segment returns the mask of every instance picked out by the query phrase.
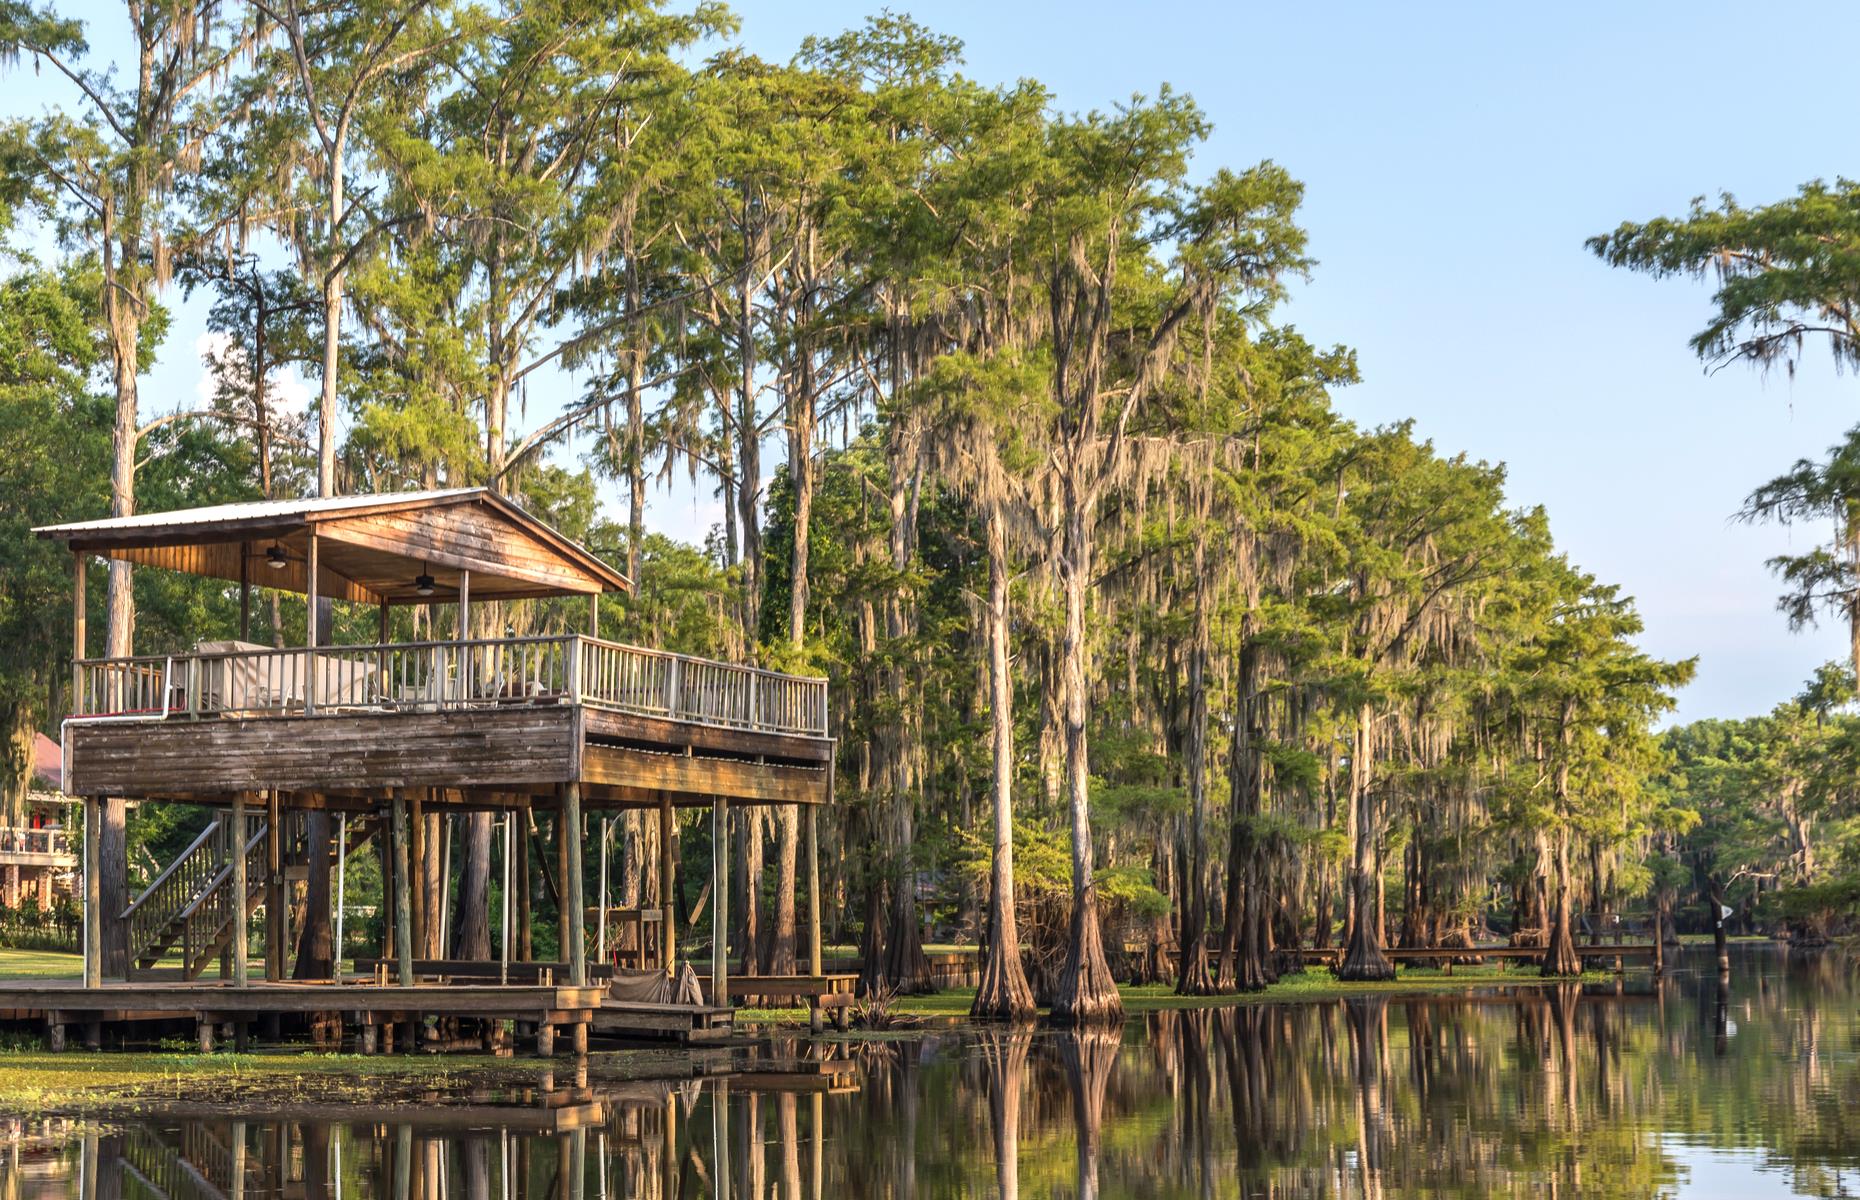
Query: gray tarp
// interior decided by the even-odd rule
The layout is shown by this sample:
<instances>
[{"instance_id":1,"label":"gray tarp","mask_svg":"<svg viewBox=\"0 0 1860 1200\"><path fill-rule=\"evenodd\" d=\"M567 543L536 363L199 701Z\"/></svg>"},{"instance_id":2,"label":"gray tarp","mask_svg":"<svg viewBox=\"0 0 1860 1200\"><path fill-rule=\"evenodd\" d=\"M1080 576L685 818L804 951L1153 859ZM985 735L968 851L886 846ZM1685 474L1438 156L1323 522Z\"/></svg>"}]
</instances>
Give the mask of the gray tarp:
<instances>
[{"instance_id":1,"label":"gray tarp","mask_svg":"<svg viewBox=\"0 0 1860 1200\"><path fill-rule=\"evenodd\" d=\"M706 1003L698 977L687 961L674 976L663 970L635 971L616 968L614 977L607 987L610 997L619 1002L645 1004L682 1004L702 1007Z\"/></svg>"}]
</instances>

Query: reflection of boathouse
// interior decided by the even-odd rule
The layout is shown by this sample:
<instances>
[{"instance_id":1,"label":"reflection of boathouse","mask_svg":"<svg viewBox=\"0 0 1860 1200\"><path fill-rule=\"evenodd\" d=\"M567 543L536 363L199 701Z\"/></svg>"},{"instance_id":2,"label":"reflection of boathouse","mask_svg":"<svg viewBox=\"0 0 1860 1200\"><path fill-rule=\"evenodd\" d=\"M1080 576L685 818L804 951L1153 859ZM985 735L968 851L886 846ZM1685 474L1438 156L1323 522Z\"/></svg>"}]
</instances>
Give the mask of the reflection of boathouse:
<instances>
[{"instance_id":1,"label":"reflection of boathouse","mask_svg":"<svg viewBox=\"0 0 1860 1200\"><path fill-rule=\"evenodd\" d=\"M65 728L64 788L83 801L87 818L86 936L84 986L0 986L0 1010L43 1011L56 1046L72 1024L94 1039L101 1024L149 1015L195 1019L205 1045L222 1025L243 1039L250 1020L276 1013L332 1014L359 1030L366 1048L437 1015L494 1027L513 1020L547 1053L559 1026L582 1048L591 1026L702 1038L729 1028L727 939L712 938L709 979L680 975L669 883L675 876L675 813L703 807L720 830L731 805L798 804L812 855L814 807L831 800L833 742L827 735L826 682L611 642L598 636L601 595L631 590L621 573L492 491L463 490L237 504L52 527L39 532L72 548L76 559L74 699ZM238 588L242 629L238 641L201 641L179 652L91 658L86 613L86 563L97 557L213 578ZM362 851L379 855L388 903L377 968L363 977L292 981L291 882ZM424 912L414 880L439 878L445 847L426 833L435 814L491 813L497 823L493 871L504 909L489 916L499 958L474 964L415 956L444 915ZM588 961L586 924L610 927L616 914L586 904L583 858L589 812L643 811L661 894L622 914L637 952L630 971ZM98 834L105 797L207 806L218 816L140 897L106 897L102 878L121 879L126 864L101 860ZM310 613L326 598L341 611L310 623L304 645L278 649L250 642L251 592L259 586L305 595ZM474 637L473 604L551 599L552 628L532 636ZM560 961L528 962L532 871L558 896ZM727 930L727 851L713 856L712 923ZM788 984L821 993L817 904L809 888L814 969ZM425 637L395 639L395 614L418 607ZM265 912L263 961L247 964L251 917ZM335 642L327 630L373 625L374 640Z\"/></svg>"}]
</instances>

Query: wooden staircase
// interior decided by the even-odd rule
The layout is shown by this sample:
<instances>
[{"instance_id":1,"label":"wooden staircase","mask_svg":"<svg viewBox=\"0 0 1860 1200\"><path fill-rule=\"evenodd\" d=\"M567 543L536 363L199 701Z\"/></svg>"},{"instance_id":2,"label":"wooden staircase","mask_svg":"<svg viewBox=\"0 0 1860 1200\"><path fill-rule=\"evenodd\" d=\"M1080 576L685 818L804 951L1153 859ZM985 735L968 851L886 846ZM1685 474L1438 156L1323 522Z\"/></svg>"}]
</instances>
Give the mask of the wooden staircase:
<instances>
[{"instance_id":1,"label":"wooden staircase","mask_svg":"<svg viewBox=\"0 0 1860 1200\"><path fill-rule=\"evenodd\" d=\"M214 819L200 834L121 915L128 928L132 978L147 978L178 943L181 949L182 978L193 980L225 949L231 935L233 911L230 898L233 870L230 816ZM241 848L246 857L248 914L262 902L266 877L266 821L248 818L248 829Z\"/></svg>"},{"instance_id":2,"label":"wooden staircase","mask_svg":"<svg viewBox=\"0 0 1860 1200\"><path fill-rule=\"evenodd\" d=\"M233 930L231 817L216 817L121 915L128 927L132 964L129 977L146 979L158 975L158 967L178 945L182 979L194 980L228 949ZM244 848L247 862L247 916L263 904L265 894L268 824L263 815L249 815ZM303 813L287 816L281 866L287 882L307 877ZM345 855L354 856L381 830L380 820L350 818ZM332 864L338 850L331 846Z\"/></svg>"}]
</instances>

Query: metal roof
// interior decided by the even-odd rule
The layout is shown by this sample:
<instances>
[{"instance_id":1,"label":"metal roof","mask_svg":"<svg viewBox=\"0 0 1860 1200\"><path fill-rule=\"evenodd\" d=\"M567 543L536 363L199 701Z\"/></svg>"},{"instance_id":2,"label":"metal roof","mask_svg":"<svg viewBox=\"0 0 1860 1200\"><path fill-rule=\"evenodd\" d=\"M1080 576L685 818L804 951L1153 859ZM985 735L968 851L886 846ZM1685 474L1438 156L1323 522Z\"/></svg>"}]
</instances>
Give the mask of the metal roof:
<instances>
[{"instance_id":1,"label":"metal roof","mask_svg":"<svg viewBox=\"0 0 1860 1200\"><path fill-rule=\"evenodd\" d=\"M239 502L163 512L145 512L130 516L37 527L34 532L42 536L64 540L96 533L121 533L179 526L229 523L287 521L353 509L405 504L415 505L438 500L490 493L483 486L409 492Z\"/></svg>"},{"instance_id":2,"label":"metal roof","mask_svg":"<svg viewBox=\"0 0 1860 1200\"><path fill-rule=\"evenodd\" d=\"M323 542L318 571L319 595L369 602L402 603L455 591L465 570L475 578L472 595L488 599L515 599L606 590L631 591L631 582L618 570L491 488L465 488L234 503L40 527L37 535L63 542L76 551L199 575L246 582L253 559L266 563L261 586L300 592L309 590L304 543L314 533ZM467 514L481 514L514 537L515 558L495 552L485 542L503 536L481 524L474 532L457 524ZM415 575L432 579L422 592ZM533 551L517 549L526 541Z\"/></svg>"}]
</instances>

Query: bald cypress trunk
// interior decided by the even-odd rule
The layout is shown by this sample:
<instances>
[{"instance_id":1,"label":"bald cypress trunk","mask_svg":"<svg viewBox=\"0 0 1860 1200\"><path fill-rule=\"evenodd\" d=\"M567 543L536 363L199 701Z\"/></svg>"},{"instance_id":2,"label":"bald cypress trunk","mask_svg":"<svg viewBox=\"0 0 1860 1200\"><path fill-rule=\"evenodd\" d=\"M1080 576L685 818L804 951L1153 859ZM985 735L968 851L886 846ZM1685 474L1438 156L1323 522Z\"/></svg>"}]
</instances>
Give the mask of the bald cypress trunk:
<instances>
[{"instance_id":1,"label":"bald cypress trunk","mask_svg":"<svg viewBox=\"0 0 1860 1200\"><path fill-rule=\"evenodd\" d=\"M1013 690L1009 659L1009 590L1006 536L999 504L989 505L986 534L989 564L989 591L985 614L989 671L990 726L992 757L993 838L987 938L978 990L970 1012L973 1017L1018 1020L1029 1019L1037 1013L1033 992L1024 972L1017 921L1013 861Z\"/></svg>"},{"instance_id":2,"label":"bald cypress trunk","mask_svg":"<svg viewBox=\"0 0 1860 1200\"><path fill-rule=\"evenodd\" d=\"M1086 665L1086 591L1091 559L1084 500L1072 487L1067 505L1060 573L1066 613L1061 655L1072 877L1072 910L1065 958L1056 986L1051 1018L1063 1024L1115 1023L1123 1018L1123 1005L1103 949L1093 876L1094 856L1089 813L1088 703Z\"/></svg>"},{"instance_id":3,"label":"bald cypress trunk","mask_svg":"<svg viewBox=\"0 0 1860 1200\"><path fill-rule=\"evenodd\" d=\"M1349 876L1352 916L1345 954L1336 974L1341 981L1383 981L1395 978L1394 964L1383 953L1380 916L1381 892L1378 845L1380 837L1379 806L1371 785L1372 710L1366 704L1359 711L1351 764L1348 833L1352 853Z\"/></svg>"}]
</instances>

